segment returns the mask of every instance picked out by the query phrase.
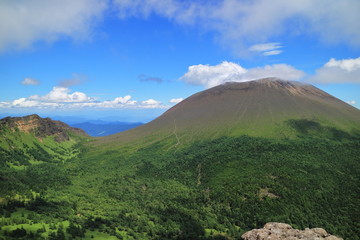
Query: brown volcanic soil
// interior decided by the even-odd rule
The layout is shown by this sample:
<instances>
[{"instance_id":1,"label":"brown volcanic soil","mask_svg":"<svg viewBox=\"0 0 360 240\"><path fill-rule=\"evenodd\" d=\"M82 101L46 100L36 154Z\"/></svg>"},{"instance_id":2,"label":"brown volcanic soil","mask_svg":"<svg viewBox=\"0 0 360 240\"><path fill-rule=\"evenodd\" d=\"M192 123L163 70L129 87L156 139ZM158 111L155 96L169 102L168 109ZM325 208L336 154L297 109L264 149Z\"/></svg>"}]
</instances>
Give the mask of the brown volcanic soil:
<instances>
[{"instance_id":1,"label":"brown volcanic soil","mask_svg":"<svg viewBox=\"0 0 360 240\"><path fill-rule=\"evenodd\" d=\"M82 136L88 136L83 130L76 128L71 127L64 123L60 121L55 121L48 118L42 118L35 114L22 117L7 117L0 120L0 126L5 126L9 128L14 131L17 129L22 132L28 133L32 133L39 138L43 138L49 136L54 136L56 141L60 142L62 141L66 141L70 139L69 132Z\"/></svg>"},{"instance_id":2,"label":"brown volcanic soil","mask_svg":"<svg viewBox=\"0 0 360 240\"><path fill-rule=\"evenodd\" d=\"M120 142L136 140L137 142L150 141L155 141L166 138L172 138L176 143L183 142L190 142L200 138L213 138L226 135L235 136L245 134L253 136L274 137L288 137L291 132L285 122L290 119L302 119L315 120L327 126L331 126L347 132L360 129L360 111L346 103L311 85L271 78L239 83L233 82L220 85L193 95L179 103L151 122L134 129L99 139L101 143Z\"/></svg>"}]
</instances>

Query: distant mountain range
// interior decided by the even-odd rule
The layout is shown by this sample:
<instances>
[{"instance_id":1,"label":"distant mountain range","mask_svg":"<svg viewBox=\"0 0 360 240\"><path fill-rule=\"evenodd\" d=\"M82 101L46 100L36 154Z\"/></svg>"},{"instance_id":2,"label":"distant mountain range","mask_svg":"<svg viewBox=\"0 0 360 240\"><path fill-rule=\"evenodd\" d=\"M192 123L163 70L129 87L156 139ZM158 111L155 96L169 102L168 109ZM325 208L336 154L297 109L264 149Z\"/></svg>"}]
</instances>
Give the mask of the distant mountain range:
<instances>
[{"instance_id":1,"label":"distant mountain range","mask_svg":"<svg viewBox=\"0 0 360 240\"><path fill-rule=\"evenodd\" d=\"M99 120L94 120L96 121L89 121L80 123L70 124L73 127L82 129L88 134L91 136L96 137L106 136L124 131L143 125L143 123L137 122L107 122Z\"/></svg>"},{"instance_id":2,"label":"distant mountain range","mask_svg":"<svg viewBox=\"0 0 360 240\"><path fill-rule=\"evenodd\" d=\"M51 119L55 121L67 123L70 126L84 130L87 134L93 137L99 137L106 136L114 134L134 128L145 124L141 122L130 122L111 120L111 117L107 117L100 119L91 119L91 117L87 117L65 116L51 116L45 119ZM7 113L3 113L5 114L0 114L0 118L5 118L12 115ZM22 115L18 116L11 116L13 117L22 118ZM37 115L39 118L42 118Z\"/></svg>"}]
</instances>

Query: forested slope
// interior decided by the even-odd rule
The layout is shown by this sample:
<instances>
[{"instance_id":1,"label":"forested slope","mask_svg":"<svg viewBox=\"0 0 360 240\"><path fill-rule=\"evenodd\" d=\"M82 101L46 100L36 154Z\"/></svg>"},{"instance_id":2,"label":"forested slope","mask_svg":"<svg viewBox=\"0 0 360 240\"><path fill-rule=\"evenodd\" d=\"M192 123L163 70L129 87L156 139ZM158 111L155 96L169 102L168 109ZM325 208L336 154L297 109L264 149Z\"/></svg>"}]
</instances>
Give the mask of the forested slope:
<instances>
[{"instance_id":1,"label":"forested slope","mask_svg":"<svg viewBox=\"0 0 360 240\"><path fill-rule=\"evenodd\" d=\"M114 236L120 239L227 239L238 238L247 230L261 227L268 221L286 222L297 228L322 227L332 234L338 235L347 239L359 239L359 212L360 206L357 197L360 193L360 143L358 138L339 134L338 138L318 136L299 131L299 138L294 140L277 140L244 136L240 137L225 137L197 142L188 147L168 151L167 144L160 142L132 152L124 149L113 150L91 149L90 145L80 158L67 161L57 170L59 174L49 176L51 181L57 181L56 185L41 185L49 179L43 179L45 172L31 178L29 185L34 187L39 186L44 193L27 202L13 200L3 207L3 232L23 226L29 234L32 228L18 223L25 222L47 228L52 223L54 230L49 229L37 236L46 236L52 232L63 231L66 237L76 236L90 236L102 233ZM17 180L31 173L31 168L18 171ZM17 215L18 211L25 212L24 217Z\"/></svg>"},{"instance_id":2,"label":"forested slope","mask_svg":"<svg viewBox=\"0 0 360 240\"><path fill-rule=\"evenodd\" d=\"M268 222L285 222L299 229L319 227L325 228L329 233L351 240L360 240L360 111L312 86L275 79L264 79L256 82L225 84L194 95L169 110L157 119L132 130L102 138L90 138L77 130L56 122L33 115L27 119L6 119L1 127L0 154L0 203L1 207L0 236L4 239L199 239L239 239L243 233L254 228L259 228Z\"/></svg>"}]
</instances>

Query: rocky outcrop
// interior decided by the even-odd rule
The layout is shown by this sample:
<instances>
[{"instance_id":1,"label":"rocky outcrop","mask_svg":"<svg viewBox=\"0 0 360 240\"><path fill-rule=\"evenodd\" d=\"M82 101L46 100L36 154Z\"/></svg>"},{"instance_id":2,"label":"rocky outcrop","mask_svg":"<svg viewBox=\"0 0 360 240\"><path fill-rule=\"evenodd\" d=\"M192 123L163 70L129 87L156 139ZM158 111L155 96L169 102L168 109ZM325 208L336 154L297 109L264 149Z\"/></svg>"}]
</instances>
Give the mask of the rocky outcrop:
<instances>
[{"instance_id":1,"label":"rocky outcrop","mask_svg":"<svg viewBox=\"0 0 360 240\"><path fill-rule=\"evenodd\" d=\"M54 136L55 140L59 142L66 141L70 139L69 133L73 133L77 135L84 136L89 136L82 130L77 128L73 128L64 123L60 121L55 121L48 118L42 118L35 114L22 117L8 117L0 119L0 123L1 129L8 128L13 131L17 130L22 132L34 134L37 138L41 139L48 136Z\"/></svg>"},{"instance_id":2,"label":"rocky outcrop","mask_svg":"<svg viewBox=\"0 0 360 240\"><path fill-rule=\"evenodd\" d=\"M243 240L296 240L300 239L305 240L342 240L344 239L328 234L325 229L319 228L313 228L311 229L307 228L304 230L300 230L292 228L289 224L282 223L270 222L265 225L262 229L255 229L247 232L242 235Z\"/></svg>"}]
</instances>

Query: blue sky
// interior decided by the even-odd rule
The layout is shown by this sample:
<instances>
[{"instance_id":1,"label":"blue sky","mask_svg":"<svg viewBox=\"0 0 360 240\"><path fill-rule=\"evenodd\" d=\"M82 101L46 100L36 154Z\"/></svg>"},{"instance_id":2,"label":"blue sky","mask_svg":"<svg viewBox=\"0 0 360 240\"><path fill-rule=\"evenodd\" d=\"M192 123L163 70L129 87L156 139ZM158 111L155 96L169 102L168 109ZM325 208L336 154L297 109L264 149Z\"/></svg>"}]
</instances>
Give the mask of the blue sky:
<instances>
[{"instance_id":1,"label":"blue sky","mask_svg":"<svg viewBox=\"0 0 360 240\"><path fill-rule=\"evenodd\" d=\"M229 81L246 81L267 77L276 77L310 83L360 109L360 6L360 2L353 0L336 1L332 0L323 1L249 0L190 1L170 0L157 1L151 0L77 0L54 0L50 1L32 0L0 1L0 115L21 115L37 113L43 116L83 116L94 119L109 118L124 121L150 121L181 100L199 91Z\"/></svg>"}]
</instances>

